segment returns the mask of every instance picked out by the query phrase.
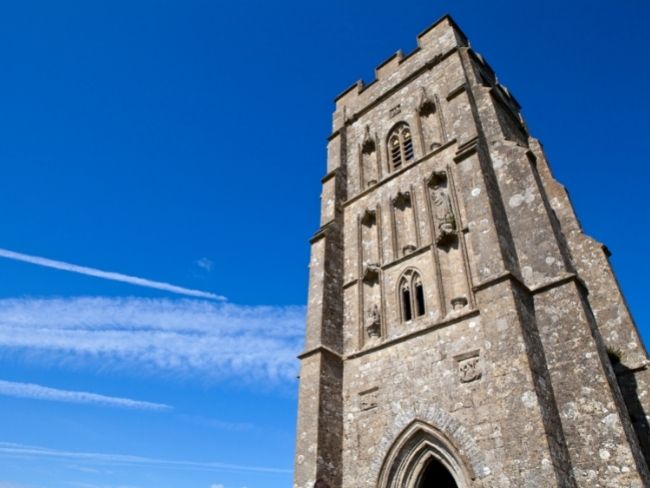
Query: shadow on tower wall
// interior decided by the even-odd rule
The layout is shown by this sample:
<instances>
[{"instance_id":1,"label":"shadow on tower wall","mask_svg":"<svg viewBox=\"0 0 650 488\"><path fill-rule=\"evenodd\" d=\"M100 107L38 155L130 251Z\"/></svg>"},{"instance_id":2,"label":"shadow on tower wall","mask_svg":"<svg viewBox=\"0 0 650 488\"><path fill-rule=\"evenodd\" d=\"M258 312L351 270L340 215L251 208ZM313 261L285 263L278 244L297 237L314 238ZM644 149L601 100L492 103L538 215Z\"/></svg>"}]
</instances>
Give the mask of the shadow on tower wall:
<instances>
[{"instance_id":1,"label":"shadow on tower wall","mask_svg":"<svg viewBox=\"0 0 650 488\"><path fill-rule=\"evenodd\" d=\"M647 464L650 466L650 426L647 415L639 398L639 393L636 378L636 373L646 370L647 366L633 369L629 368L622 363L618 354L609 352L609 357L616 375L617 381L623 397Z\"/></svg>"}]
</instances>

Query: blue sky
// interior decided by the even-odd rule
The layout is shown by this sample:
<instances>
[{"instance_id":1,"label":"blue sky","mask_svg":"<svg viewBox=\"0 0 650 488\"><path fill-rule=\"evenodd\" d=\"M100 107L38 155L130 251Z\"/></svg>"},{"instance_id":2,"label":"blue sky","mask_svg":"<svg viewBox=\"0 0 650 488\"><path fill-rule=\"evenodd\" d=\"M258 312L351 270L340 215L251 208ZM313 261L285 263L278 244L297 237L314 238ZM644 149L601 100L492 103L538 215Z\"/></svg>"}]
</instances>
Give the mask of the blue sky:
<instances>
[{"instance_id":1,"label":"blue sky","mask_svg":"<svg viewBox=\"0 0 650 488\"><path fill-rule=\"evenodd\" d=\"M650 335L644 276L650 275L647 257L648 116L650 103L647 95L650 3L634 0L611 2L328 1L152 1L36 2L25 0L0 5L0 206L0 459L0 488L170 488L276 488L290 486L293 457L297 370L307 290L308 237L317 229L320 187L334 96L360 78L371 81L374 67L398 49L413 50L417 34L445 13L450 12L522 105L531 131L544 143L557 178L568 186L586 231L609 246L618 277L646 342ZM122 274L120 282L68 271L67 263ZM60 270L20 260L12 252L55 260ZM192 290L225 297L198 296Z\"/></svg>"}]
</instances>

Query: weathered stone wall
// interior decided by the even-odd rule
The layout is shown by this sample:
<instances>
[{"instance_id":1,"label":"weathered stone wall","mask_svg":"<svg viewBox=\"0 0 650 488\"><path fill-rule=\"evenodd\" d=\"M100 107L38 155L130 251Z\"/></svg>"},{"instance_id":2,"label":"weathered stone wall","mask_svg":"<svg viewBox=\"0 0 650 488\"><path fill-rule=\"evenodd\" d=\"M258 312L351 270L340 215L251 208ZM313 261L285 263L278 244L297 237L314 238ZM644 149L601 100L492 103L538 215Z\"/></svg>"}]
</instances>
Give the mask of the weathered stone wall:
<instances>
[{"instance_id":1,"label":"weathered stone wall","mask_svg":"<svg viewBox=\"0 0 650 488\"><path fill-rule=\"evenodd\" d=\"M418 36L418 48L406 57L399 52L376 68L376 80L367 86L359 82L338 97L328 149L328 172L323 181L321 228L313 239L305 352L302 359L295 488L310 488L321 477L333 488L417 487L417 477L431 456L441 461L461 487L649 487L648 452L649 377L647 356L601 247L583 234L563 188L553 179L539 144L529 136L515 100L482 57L471 50L464 35L448 16Z\"/></svg>"}]
</instances>

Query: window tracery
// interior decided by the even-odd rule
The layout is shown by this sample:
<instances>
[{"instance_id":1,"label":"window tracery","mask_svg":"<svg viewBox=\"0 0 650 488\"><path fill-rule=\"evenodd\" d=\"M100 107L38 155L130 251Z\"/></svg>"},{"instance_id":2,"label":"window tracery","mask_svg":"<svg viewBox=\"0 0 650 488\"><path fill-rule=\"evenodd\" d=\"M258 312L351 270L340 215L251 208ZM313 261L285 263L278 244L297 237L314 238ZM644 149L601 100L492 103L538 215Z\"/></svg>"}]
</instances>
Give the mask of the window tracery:
<instances>
[{"instance_id":1,"label":"window tracery","mask_svg":"<svg viewBox=\"0 0 650 488\"><path fill-rule=\"evenodd\" d=\"M399 294L401 310L401 318L403 322L407 322L424 315L426 311L425 302L425 296L421 278L418 272L412 270L408 270L401 279L399 283Z\"/></svg>"},{"instance_id":2,"label":"window tracery","mask_svg":"<svg viewBox=\"0 0 650 488\"><path fill-rule=\"evenodd\" d=\"M403 122L395 126L388 138L388 151L392 170L394 171L405 165L410 161L414 159L414 153L412 135L409 125Z\"/></svg>"}]
</instances>

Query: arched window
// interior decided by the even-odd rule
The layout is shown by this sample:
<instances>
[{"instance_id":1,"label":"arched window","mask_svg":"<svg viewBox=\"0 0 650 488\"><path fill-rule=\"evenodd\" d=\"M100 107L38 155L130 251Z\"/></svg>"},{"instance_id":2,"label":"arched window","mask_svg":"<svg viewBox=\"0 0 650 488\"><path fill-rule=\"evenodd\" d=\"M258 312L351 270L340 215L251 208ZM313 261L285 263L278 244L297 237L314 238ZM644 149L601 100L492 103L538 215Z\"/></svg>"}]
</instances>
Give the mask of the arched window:
<instances>
[{"instance_id":1,"label":"arched window","mask_svg":"<svg viewBox=\"0 0 650 488\"><path fill-rule=\"evenodd\" d=\"M394 171L407 164L407 162L413 160L414 156L412 137L411 131L408 125L403 122L394 127L388 138L388 151L392 170Z\"/></svg>"},{"instance_id":2,"label":"arched window","mask_svg":"<svg viewBox=\"0 0 650 488\"><path fill-rule=\"evenodd\" d=\"M408 270L404 275L400 281L399 289L401 310L401 317L403 322L407 322L413 319L424 315L426 310L425 307L425 300L422 282L419 274L413 270Z\"/></svg>"}]
</instances>

